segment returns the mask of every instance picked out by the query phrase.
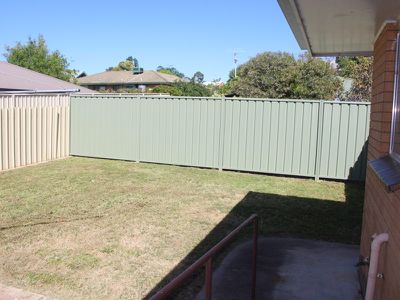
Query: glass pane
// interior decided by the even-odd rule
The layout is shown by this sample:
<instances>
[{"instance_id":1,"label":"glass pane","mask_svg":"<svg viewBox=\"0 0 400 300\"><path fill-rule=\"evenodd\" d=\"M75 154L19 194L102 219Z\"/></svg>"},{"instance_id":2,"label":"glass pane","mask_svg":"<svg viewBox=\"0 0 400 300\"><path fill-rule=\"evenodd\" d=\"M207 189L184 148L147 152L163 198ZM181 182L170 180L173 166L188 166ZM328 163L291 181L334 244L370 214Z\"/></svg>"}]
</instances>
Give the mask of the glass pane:
<instances>
[{"instance_id":1,"label":"glass pane","mask_svg":"<svg viewBox=\"0 0 400 300\"><path fill-rule=\"evenodd\" d=\"M393 143L393 149L392 151L397 154L400 155L400 98L399 100L400 94L400 81L399 77L400 65L400 40L398 35L397 43L396 64L396 69L395 67L396 73L394 90L395 100L395 107L393 112L392 112L394 120L394 126Z\"/></svg>"}]
</instances>

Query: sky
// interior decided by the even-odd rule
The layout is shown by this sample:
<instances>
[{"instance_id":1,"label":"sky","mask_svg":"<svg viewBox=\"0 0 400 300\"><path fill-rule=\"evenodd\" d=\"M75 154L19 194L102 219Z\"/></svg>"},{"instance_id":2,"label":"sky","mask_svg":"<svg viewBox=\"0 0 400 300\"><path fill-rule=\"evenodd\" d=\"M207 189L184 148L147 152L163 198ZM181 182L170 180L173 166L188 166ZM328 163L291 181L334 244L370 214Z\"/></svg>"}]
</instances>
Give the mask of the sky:
<instances>
[{"instance_id":1,"label":"sky","mask_svg":"<svg viewBox=\"0 0 400 300\"><path fill-rule=\"evenodd\" d=\"M51 51L58 50L70 61L70 67L90 74L99 73L130 56L136 57L139 61L140 66L146 70L155 69L159 66L173 66L190 78L196 71L204 72L206 82L220 78L225 81L228 77L229 71L233 69L233 52L238 52L238 63L244 63L250 58L264 51L287 51L297 56L301 51L276 0L199 0L195 1L185 0L147 0L77 1L73 0L67 1L30 0L22 1L3 1L0 5L2 13L0 20L0 40L1 54L5 52L5 47L15 45L18 41L26 42L29 37L36 38L39 34L43 35ZM0 60L5 60L3 55Z\"/></svg>"}]
</instances>

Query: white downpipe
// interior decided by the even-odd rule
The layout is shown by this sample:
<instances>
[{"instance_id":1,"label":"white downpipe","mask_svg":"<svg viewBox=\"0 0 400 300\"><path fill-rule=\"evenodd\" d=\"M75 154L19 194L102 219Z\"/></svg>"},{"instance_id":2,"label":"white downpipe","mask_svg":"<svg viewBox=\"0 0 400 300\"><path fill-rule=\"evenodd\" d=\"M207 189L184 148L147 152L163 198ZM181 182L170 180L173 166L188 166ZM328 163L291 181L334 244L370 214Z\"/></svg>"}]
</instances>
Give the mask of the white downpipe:
<instances>
[{"instance_id":1,"label":"white downpipe","mask_svg":"<svg viewBox=\"0 0 400 300\"><path fill-rule=\"evenodd\" d=\"M370 261L368 275L366 292L365 296L365 300L373 300L374 298L375 286L376 282L379 257L380 250L383 243L388 242L389 236L387 233L382 233L378 235L377 234L373 235L373 240L371 244L371 248Z\"/></svg>"}]
</instances>

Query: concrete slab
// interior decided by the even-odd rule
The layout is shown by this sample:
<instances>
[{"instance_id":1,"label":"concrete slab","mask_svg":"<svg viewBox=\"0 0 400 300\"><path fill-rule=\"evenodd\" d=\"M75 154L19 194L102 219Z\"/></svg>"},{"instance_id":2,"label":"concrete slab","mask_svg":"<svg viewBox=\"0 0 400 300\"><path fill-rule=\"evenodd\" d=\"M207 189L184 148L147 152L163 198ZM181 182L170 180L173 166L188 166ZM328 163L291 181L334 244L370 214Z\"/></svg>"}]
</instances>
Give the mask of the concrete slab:
<instances>
[{"instance_id":1,"label":"concrete slab","mask_svg":"<svg viewBox=\"0 0 400 300\"><path fill-rule=\"evenodd\" d=\"M7 286L0 284L0 299L3 300L48 300L50 299L42 295L29 292L18 288Z\"/></svg>"},{"instance_id":2,"label":"concrete slab","mask_svg":"<svg viewBox=\"0 0 400 300\"><path fill-rule=\"evenodd\" d=\"M335 243L297 239L279 238L261 238L259 242L259 246L256 299L287 300L310 300L314 299L335 300L361 300L357 275L357 270L355 266L358 260L359 250L358 246L347 245ZM251 261L252 241L241 244L232 250L225 258L213 275L213 299L250 299L251 273ZM204 299L204 289L195 299Z\"/></svg>"}]
</instances>

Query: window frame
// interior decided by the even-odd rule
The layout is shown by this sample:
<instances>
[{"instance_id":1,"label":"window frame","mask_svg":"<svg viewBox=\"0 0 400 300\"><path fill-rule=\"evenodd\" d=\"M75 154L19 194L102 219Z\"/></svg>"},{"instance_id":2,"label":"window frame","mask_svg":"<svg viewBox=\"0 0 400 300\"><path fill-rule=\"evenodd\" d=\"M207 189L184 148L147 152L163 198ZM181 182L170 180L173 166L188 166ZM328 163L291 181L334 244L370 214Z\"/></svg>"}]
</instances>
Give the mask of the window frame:
<instances>
[{"instance_id":1,"label":"window frame","mask_svg":"<svg viewBox=\"0 0 400 300\"><path fill-rule=\"evenodd\" d=\"M396 38L396 46L395 61L394 84L393 96L392 117L391 126L389 154L398 161L400 162L400 153L395 152L395 144L396 130L400 130L400 126L396 126L396 123L399 123L400 119L399 120L400 114L400 106L399 108L400 102L399 96L400 82L400 33L397 33Z\"/></svg>"}]
</instances>

